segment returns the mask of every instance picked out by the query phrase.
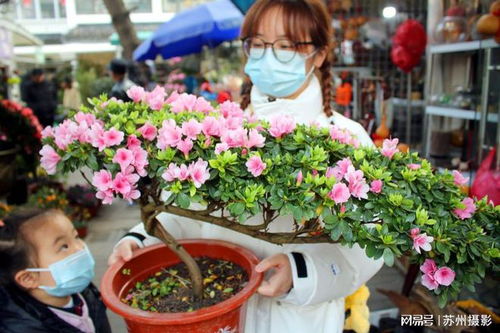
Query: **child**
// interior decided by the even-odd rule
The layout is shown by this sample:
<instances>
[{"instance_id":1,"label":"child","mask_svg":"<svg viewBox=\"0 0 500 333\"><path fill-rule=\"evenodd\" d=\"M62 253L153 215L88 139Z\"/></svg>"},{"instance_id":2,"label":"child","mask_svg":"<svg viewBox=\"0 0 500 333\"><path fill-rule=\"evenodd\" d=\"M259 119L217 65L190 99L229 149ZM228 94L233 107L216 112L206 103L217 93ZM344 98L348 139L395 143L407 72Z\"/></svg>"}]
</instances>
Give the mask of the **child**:
<instances>
[{"instance_id":1,"label":"child","mask_svg":"<svg viewBox=\"0 0 500 333\"><path fill-rule=\"evenodd\" d=\"M269 119L277 115L290 115L299 123L308 124L315 122L323 126L333 124L354 134L362 145L374 145L361 125L333 111L331 107L332 98L331 49L332 34L330 19L321 0L257 0L246 15L241 30L246 61L245 70L252 86L242 97L241 107L250 111L259 119ZM257 271L268 273L255 296L247 302L245 333L301 333L305 332L340 333L344 325L344 297L353 293L380 269L383 262L370 259L358 245L349 248L338 244L286 244L280 247L218 226L161 213L157 218L176 238L212 238L230 241L247 247L263 259L256 267ZM137 225L117 245L109 259L110 265L120 259L129 260L135 250L159 241L146 235L142 225ZM289 231L292 226L290 216L280 216L273 223L271 232ZM245 223L250 224L261 224L257 215Z\"/></svg>"},{"instance_id":2,"label":"child","mask_svg":"<svg viewBox=\"0 0 500 333\"><path fill-rule=\"evenodd\" d=\"M79 237L71 222L60 210L41 210L37 209L13 214L0 221L0 332L5 333L33 332L68 333L107 333L111 331L104 307L97 288L90 283L94 275L94 260L85 243Z\"/></svg>"}]
</instances>

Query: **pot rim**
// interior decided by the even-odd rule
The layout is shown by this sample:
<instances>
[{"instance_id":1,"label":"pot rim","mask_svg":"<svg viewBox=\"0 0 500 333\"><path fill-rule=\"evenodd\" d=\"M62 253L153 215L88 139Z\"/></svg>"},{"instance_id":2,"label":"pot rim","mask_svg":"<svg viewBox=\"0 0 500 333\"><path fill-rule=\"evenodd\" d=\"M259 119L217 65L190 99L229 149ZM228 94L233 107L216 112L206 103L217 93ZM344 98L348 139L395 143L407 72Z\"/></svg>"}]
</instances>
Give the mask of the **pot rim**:
<instances>
[{"instance_id":1,"label":"pot rim","mask_svg":"<svg viewBox=\"0 0 500 333\"><path fill-rule=\"evenodd\" d=\"M247 285L234 296L220 303L191 312L173 313L158 313L145 311L133 308L122 302L118 296L113 290L113 286L112 281L115 275L120 273L125 263L122 259L109 267L103 276L100 286L102 296L105 303L108 308L117 314L128 320L139 322L144 320L144 324L155 325L181 325L204 321L212 319L239 307L253 295L262 281L263 277L263 273L256 272L254 268L260 261L254 253L247 249L239 245L225 241L213 239L183 239L178 242L183 245L196 244L202 243L208 246L213 245L222 246L234 251L241 253L250 263L251 269ZM161 243L136 250L129 262L135 259L143 254L167 245Z\"/></svg>"}]
</instances>

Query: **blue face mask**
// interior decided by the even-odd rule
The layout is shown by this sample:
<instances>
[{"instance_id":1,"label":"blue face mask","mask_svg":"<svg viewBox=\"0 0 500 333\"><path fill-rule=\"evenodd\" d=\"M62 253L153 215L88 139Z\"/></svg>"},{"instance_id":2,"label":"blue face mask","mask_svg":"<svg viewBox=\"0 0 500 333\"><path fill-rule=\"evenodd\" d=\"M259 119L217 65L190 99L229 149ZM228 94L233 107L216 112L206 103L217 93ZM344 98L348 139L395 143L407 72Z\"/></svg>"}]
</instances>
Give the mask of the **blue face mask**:
<instances>
[{"instance_id":1,"label":"blue face mask","mask_svg":"<svg viewBox=\"0 0 500 333\"><path fill-rule=\"evenodd\" d=\"M263 93L267 95L280 98L292 95L295 92L305 83L314 70L313 66L307 75L305 71L306 65L306 60L315 54L314 52L306 56L299 53L295 54L290 62L283 63L276 59L271 49L266 49L263 57L259 59L253 59L249 57L245 67L245 73L250 76L252 83ZM276 53L292 53L295 51L277 50ZM289 58L293 55L287 55L282 58Z\"/></svg>"},{"instance_id":2,"label":"blue face mask","mask_svg":"<svg viewBox=\"0 0 500 333\"><path fill-rule=\"evenodd\" d=\"M63 259L52 264L47 268L32 268L26 269L27 271L40 272L49 271L54 279L56 286L39 286L39 288L44 290L50 295L58 297L62 297L81 292L89 285L94 275L94 270L95 262L92 255L86 245L85 248Z\"/></svg>"}]
</instances>

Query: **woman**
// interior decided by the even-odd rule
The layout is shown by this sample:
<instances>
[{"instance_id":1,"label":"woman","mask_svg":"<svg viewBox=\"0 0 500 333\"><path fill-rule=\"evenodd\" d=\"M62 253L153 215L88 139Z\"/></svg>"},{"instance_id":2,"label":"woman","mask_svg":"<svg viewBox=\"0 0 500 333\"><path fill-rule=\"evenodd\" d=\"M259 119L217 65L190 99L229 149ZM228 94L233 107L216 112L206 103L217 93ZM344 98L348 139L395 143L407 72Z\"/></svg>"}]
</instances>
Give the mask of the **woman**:
<instances>
[{"instance_id":1,"label":"woman","mask_svg":"<svg viewBox=\"0 0 500 333\"><path fill-rule=\"evenodd\" d=\"M248 301L245 332L265 333L298 332L342 332L344 320L344 298L354 292L380 269L382 262L369 259L359 247L348 248L335 244L292 244L278 246L216 226L162 213L158 218L174 236L181 238L197 237L222 239L242 245L252 250L263 259L255 269L268 273L257 294ZM248 59L244 70L253 84L250 94L243 96L242 107L252 111L258 118L267 119L277 114L291 114L299 124L315 122L327 127L331 122L354 133L362 145L372 145L368 135L360 125L332 111L330 105L331 96L330 43L332 36L329 19L323 4L318 0L257 0L246 16L242 28L243 46ZM151 237L146 237L142 224L133 228L130 233L119 242L109 260L110 264L121 258L129 260L134 249L159 242ZM291 216L280 216L272 225L270 232L291 231ZM258 217L253 217L247 224L259 223ZM321 74L319 80L315 73Z\"/></svg>"}]
</instances>

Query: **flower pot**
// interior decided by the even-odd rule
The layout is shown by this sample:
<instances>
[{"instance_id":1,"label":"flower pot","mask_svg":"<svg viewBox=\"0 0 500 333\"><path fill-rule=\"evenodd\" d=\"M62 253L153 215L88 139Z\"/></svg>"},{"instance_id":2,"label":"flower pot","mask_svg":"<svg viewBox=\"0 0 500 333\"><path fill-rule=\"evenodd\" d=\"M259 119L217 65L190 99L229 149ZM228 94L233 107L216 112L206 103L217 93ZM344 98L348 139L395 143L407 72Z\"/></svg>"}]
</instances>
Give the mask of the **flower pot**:
<instances>
[{"instance_id":1,"label":"flower pot","mask_svg":"<svg viewBox=\"0 0 500 333\"><path fill-rule=\"evenodd\" d=\"M147 247L136 251L134 257L128 262L121 261L116 263L107 270L101 281L101 291L103 299L108 308L125 319L129 332L137 333L141 332L184 333L196 333L243 332L243 327L245 320L245 303L254 293L262 281L262 274L255 271L255 267L260 260L250 251L237 245L224 241L200 239L181 240L180 242L193 257L206 256L230 261L239 265L246 271L249 277L249 283L237 294L231 298L213 306L186 313L162 313L148 312L133 308L121 301L136 282L141 281L163 268L179 263L180 259L163 244ZM127 268L127 275L122 271Z\"/></svg>"},{"instance_id":2,"label":"flower pot","mask_svg":"<svg viewBox=\"0 0 500 333\"><path fill-rule=\"evenodd\" d=\"M83 239L87 236L88 231L88 227L86 226L77 228L76 229L77 232L79 237Z\"/></svg>"}]
</instances>

